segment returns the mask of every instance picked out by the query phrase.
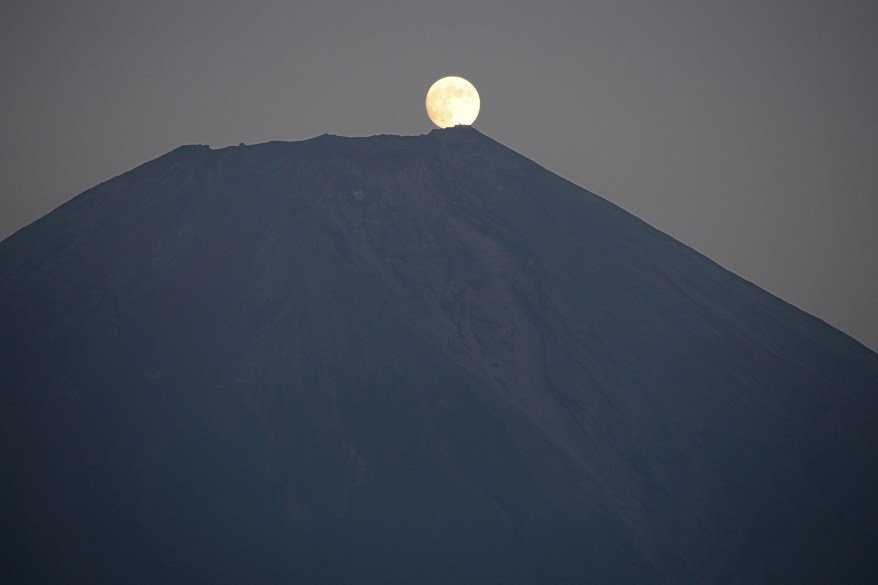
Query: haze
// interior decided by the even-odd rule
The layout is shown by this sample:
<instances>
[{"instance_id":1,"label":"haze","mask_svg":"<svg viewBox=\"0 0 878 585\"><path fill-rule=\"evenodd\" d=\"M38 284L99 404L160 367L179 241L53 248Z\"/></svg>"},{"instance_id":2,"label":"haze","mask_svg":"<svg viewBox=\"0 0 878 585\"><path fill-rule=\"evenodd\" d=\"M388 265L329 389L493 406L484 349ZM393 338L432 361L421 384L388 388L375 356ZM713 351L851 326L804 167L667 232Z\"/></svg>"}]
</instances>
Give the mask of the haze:
<instances>
[{"instance_id":1,"label":"haze","mask_svg":"<svg viewBox=\"0 0 878 585\"><path fill-rule=\"evenodd\" d=\"M272 140L298 140L329 132L342 135L421 134L433 127L424 112L424 95L433 80L457 74L475 83L484 104L475 127L574 182L601 195L786 300L878 349L878 291L877 232L878 138L878 41L873 33L878 10L873 2L693 2L689 1L507 2L330 2L192 2L110 3L85 0L76 3L11 1L0 6L0 135L0 237L6 236L84 190L182 144L205 143L215 147Z\"/></svg>"}]
</instances>

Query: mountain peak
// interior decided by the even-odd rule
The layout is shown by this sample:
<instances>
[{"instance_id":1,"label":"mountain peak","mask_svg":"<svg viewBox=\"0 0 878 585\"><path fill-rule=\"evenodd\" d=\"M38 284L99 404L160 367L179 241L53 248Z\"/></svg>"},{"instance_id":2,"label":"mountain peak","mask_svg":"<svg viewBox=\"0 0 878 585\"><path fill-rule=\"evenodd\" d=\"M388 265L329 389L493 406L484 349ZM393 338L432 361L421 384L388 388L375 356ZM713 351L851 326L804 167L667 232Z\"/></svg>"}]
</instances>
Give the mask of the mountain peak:
<instances>
[{"instance_id":1,"label":"mountain peak","mask_svg":"<svg viewBox=\"0 0 878 585\"><path fill-rule=\"evenodd\" d=\"M878 576L873 556L878 415L878 356L842 333L754 286L596 195L573 185L470 127L454 127L419 136L322 137L218 149L187 145L93 188L0 243L0 417L3 482L0 494L11 570L27 581L130 582L462 583L873 582Z\"/></svg>"}]
</instances>

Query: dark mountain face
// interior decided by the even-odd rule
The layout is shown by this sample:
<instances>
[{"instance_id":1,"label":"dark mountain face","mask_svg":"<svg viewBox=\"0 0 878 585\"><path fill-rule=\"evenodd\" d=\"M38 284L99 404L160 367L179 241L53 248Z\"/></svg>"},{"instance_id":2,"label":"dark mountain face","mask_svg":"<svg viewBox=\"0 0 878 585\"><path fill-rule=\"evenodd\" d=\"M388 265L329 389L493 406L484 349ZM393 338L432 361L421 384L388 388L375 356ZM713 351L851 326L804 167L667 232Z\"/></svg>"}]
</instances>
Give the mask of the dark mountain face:
<instances>
[{"instance_id":1,"label":"dark mountain face","mask_svg":"<svg viewBox=\"0 0 878 585\"><path fill-rule=\"evenodd\" d=\"M0 452L5 582L123 583L877 583L878 356L843 334L759 289L591 193L566 182L470 128L455 128L417 137L323 138L234 148L183 147L88 191L0 244Z\"/></svg>"}]
</instances>

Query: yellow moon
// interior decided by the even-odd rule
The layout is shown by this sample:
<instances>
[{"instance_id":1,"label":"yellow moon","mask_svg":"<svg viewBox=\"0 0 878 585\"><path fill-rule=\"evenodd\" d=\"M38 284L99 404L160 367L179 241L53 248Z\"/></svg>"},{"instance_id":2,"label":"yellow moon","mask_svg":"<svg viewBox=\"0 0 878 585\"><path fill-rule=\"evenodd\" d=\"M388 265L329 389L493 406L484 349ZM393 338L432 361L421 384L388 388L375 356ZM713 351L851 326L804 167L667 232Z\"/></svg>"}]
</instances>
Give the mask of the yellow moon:
<instances>
[{"instance_id":1,"label":"yellow moon","mask_svg":"<svg viewBox=\"0 0 878 585\"><path fill-rule=\"evenodd\" d=\"M441 128L446 128L457 125L471 125L478 115L480 108L480 98L474 86L468 81L460 77L450 76L438 80L428 90L426 98L426 108L428 116L435 125Z\"/></svg>"}]
</instances>

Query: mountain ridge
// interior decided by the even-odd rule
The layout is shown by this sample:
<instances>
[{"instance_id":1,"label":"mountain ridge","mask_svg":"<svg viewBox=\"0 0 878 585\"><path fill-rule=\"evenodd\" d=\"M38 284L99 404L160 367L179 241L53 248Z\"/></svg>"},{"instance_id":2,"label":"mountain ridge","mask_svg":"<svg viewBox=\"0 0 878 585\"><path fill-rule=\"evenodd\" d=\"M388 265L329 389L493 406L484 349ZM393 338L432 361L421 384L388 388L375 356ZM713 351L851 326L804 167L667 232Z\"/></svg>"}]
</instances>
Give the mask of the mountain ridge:
<instances>
[{"instance_id":1,"label":"mountain ridge","mask_svg":"<svg viewBox=\"0 0 878 585\"><path fill-rule=\"evenodd\" d=\"M211 152L218 152L241 148L259 148L284 145L302 145L321 140L338 144L348 141L356 142L385 139L407 141L441 135L452 132L467 133L472 138L487 140L506 149L543 170L554 175L578 189L583 189L571 180L561 176L479 131L475 127L463 125L446 129L435 128L424 134L413 135L381 134L358 136L348 136L330 133L325 133L305 139L291 141L276 139L258 143L231 145L216 147L201 143L182 144L159 156L100 183L79 195L84 195L100 186L179 152L205 150ZM696 253L723 269L733 273L738 278L758 288L762 291L833 328L874 353L874 350L861 341L822 318L811 313L778 295L763 288L757 283L739 275L715 260L705 253L650 224L614 202L589 192L612 206L616 207L629 215L634 219L643 223L651 229L655 230ZM1 242L45 218L72 201L71 198L39 218L6 236Z\"/></svg>"}]
</instances>

